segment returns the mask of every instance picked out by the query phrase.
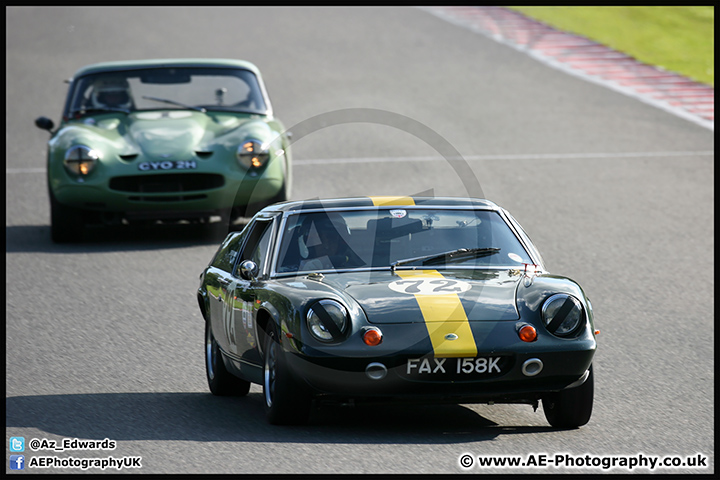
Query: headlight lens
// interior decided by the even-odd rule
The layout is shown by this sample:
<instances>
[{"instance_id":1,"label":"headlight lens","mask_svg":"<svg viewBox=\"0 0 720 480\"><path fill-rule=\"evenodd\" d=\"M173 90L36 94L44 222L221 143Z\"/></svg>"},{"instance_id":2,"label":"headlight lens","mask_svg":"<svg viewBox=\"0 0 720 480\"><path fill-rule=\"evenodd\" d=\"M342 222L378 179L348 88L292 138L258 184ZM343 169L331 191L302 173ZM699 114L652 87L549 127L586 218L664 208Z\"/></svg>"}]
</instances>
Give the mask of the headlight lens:
<instances>
[{"instance_id":1,"label":"headlight lens","mask_svg":"<svg viewBox=\"0 0 720 480\"><path fill-rule=\"evenodd\" d=\"M270 156L268 150L261 142L254 140L247 140L238 147L237 156L239 163L247 169L259 168L266 164Z\"/></svg>"},{"instance_id":2,"label":"headlight lens","mask_svg":"<svg viewBox=\"0 0 720 480\"><path fill-rule=\"evenodd\" d=\"M308 328L313 336L318 340L322 342L327 342L338 341L344 336L347 331L349 323L349 318L346 308L338 302L330 299L325 299L317 302L311 306L307 313L306 320Z\"/></svg>"},{"instance_id":3,"label":"headlight lens","mask_svg":"<svg viewBox=\"0 0 720 480\"><path fill-rule=\"evenodd\" d=\"M64 158L64 167L71 173L78 176L86 176L96 167L97 163L100 158L100 154L95 150L83 145L78 145L72 147L66 151Z\"/></svg>"},{"instance_id":4,"label":"headlight lens","mask_svg":"<svg viewBox=\"0 0 720 480\"><path fill-rule=\"evenodd\" d=\"M583 308L579 300L570 295L564 294L555 294L548 298L543 305L542 310L542 314L543 320L548 331L556 336L565 337L569 336L576 332L582 321L583 317Z\"/></svg>"}]
</instances>

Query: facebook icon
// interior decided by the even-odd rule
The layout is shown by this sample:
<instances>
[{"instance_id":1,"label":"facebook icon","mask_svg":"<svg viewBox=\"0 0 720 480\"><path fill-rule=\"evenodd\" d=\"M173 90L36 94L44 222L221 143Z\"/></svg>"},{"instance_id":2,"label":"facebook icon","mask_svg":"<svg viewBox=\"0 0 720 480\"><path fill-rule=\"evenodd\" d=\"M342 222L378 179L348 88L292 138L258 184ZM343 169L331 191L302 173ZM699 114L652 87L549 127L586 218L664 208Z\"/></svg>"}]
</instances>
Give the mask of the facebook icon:
<instances>
[{"instance_id":1,"label":"facebook icon","mask_svg":"<svg viewBox=\"0 0 720 480\"><path fill-rule=\"evenodd\" d=\"M24 455L11 455L10 458L10 469L13 470L23 470L24 468Z\"/></svg>"}]
</instances>

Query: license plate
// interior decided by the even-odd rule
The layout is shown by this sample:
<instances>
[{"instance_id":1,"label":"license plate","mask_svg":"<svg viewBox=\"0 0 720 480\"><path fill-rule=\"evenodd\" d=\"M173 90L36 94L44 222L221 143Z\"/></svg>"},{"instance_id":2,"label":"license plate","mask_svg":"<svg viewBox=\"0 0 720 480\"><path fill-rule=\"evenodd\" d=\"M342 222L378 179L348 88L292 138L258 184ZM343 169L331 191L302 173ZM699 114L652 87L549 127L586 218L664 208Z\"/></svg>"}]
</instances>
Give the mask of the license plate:
<instances>
[{"instance_id":1,"label":"license plate","mask_svg":"<svg viewBox=\"0 0 720 480\"><path fill-rule=\"evenodd\" d=\"M142 171L174 170L178 170L197 169L197 163L191 160L187 161L171 161L163 161L145 162L138 164L138 169Z\"/></svg>"},{"instance_id":2,"label":"license plate","mask_svg":"<svg viewBox=\"0 0 720 480\"><path fill-rule=\"evenodd\" d=\"M412 359L408 359L404 372L406 376L417 379L440 380L469 380L478 377L489 377L501 375L506 371L508 358L501 356L488 356L486 357L462 358L436 358L428 357Z\"/></svg>"}]
</instances>

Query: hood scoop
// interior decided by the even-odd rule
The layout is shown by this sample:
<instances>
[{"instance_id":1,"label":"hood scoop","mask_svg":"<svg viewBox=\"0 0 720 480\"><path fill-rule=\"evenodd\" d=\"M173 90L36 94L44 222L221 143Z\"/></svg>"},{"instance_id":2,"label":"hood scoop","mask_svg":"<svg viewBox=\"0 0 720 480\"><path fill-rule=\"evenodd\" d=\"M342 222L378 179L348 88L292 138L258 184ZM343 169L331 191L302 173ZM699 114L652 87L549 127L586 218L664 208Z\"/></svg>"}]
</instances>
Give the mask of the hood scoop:
<instances>
[{"instance_id":1,"label":"hood scoop","mask_svg":"<svg viewBox=\"0 0 720 480\"><path fill-rule=\"evenodd\" d=\"M138 157L138 153L132 153L130 154L123 154L119 155L120 159L126 162L130 162L134 160Z\"/></svg>"}]
</instances>

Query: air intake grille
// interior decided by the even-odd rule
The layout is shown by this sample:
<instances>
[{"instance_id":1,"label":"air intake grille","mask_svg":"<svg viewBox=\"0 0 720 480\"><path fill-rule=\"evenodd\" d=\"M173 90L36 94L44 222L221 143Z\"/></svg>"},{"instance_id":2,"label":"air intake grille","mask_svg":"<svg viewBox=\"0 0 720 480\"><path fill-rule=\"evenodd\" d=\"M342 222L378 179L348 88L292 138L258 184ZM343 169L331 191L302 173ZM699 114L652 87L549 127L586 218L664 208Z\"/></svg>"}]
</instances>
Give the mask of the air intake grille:
<instances>
[{"instance_id":1,"label":"air intake grille","mask_svg":"<svg viewBox=\"0 0 720 480\"><path fill-rule=\"evenodd\" d=\"M110 179L109 189L123 192L142 193L168 193L200 191L222 187L225 184L223 175L216 174L194 173L175 173L173 174L141 175L116 177Z\"/></svg>"}]
</instances>

